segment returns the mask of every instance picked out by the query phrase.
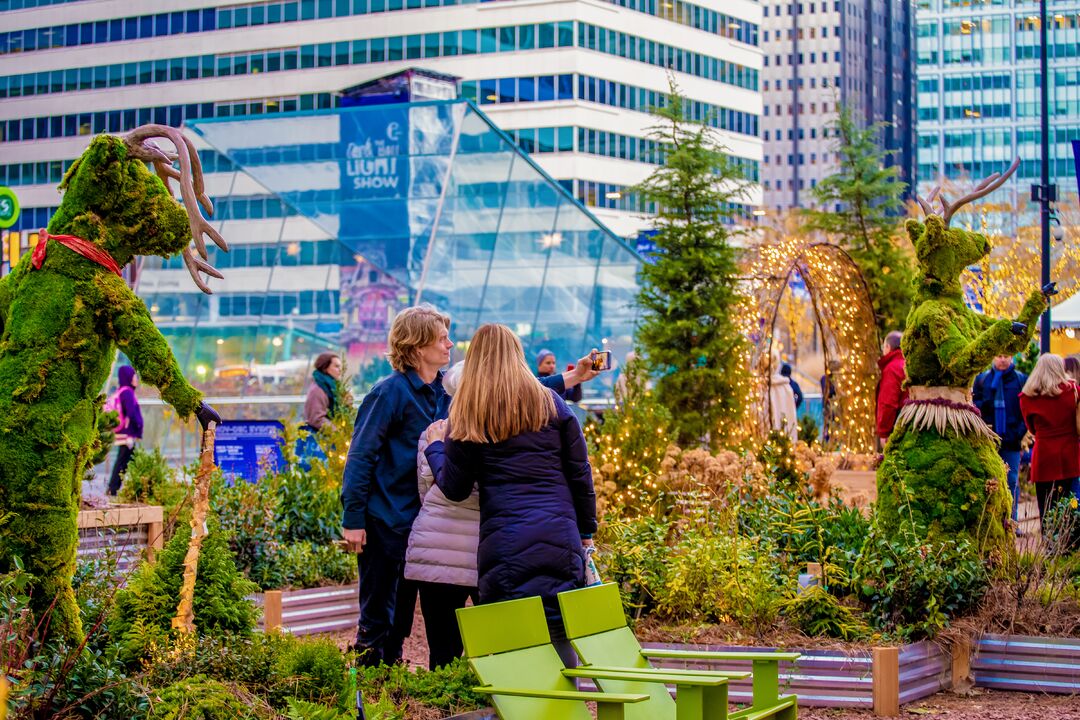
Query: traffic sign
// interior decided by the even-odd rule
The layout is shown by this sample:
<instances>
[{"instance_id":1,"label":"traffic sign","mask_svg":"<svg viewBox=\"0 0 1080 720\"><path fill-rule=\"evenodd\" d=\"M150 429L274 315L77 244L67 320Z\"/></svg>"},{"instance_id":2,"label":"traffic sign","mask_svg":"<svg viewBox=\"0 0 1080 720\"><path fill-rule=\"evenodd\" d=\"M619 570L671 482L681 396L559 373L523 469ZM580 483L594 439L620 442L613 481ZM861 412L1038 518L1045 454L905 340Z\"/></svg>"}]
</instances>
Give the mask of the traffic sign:
<instances>
[{"instance_id":1,"label":"traffic sign","mask_svg":"<svg viewBox=\"0 0 1080 720\"><path fill-rule=\"evenodd\" d=\"M18 220L20 213L20 208L17 196L10 188L6 187L0 186L0 229L8 228L14 225Z\"/></svg>"}]
</instances>

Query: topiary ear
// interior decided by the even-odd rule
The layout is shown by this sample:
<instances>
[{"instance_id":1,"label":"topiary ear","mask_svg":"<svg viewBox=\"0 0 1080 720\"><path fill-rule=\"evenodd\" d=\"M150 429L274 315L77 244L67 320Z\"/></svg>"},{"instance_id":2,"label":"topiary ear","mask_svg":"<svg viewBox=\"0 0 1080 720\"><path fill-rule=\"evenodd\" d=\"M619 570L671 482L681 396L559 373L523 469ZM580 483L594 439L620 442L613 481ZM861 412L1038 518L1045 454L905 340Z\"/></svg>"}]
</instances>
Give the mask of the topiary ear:
<instances>
[{"instance_id":1,"label":"topiary ear","mask_svg":"<svg viewBox=\"0 0 1080 720\"><path fill-rule=\"evenodd\" d=\"M909 236L911 242L914 246L922 234L923 234L924 230L922 223L915 219L908 219L905 224L905 228Z\"/></svg>"},{"instance_id":2,"label":"topiary ear","mask_svg":"<svg viewBox=\"0 0 1080 720\"><path fill-rule=\"evenodd\" d=\"M109 208L122 201L123 171L122 163L126 158L126 151L121 139L108 135L98 135L80 158L74 163L65 176L61 188L67 191L65 201L76 205L81 208Z\"/></svg>"},{"instance_id":3,"label":"topiary ear","mask_svg":"<svg viewBox=\"0 0 1080 720\"><path fill-rule=\"evenodd\" d=\"M932 215L926 218L921 235L917 238L913 237L913 243L915 247L916 256L920 263L924 262L929 255L942 246L945 240L947 228L941 217Z\"/></svg>"},{"instance_id":4,"label":"topiary ear","mask_svg":"<svg viewBox=\"0 0 1080 720\"><path fill-rule=\"evenodd\" d=\"M69 184L77 172L82 162L81 158L75 160L66 172L59 186L59 190L66 190Z\"/></svg>"}]
</instances>

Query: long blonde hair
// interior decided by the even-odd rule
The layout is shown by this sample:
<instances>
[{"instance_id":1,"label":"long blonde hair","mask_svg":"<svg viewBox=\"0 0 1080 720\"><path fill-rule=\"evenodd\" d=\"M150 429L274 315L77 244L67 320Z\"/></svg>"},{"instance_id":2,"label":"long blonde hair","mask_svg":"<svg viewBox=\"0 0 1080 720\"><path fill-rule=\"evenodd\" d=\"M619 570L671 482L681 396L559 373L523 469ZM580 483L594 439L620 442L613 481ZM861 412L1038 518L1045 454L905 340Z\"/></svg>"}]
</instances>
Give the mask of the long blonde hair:
<instances>
[{"instance_id":1,"label":"long blonde hair","mask_svg":"<svg viewBox=\"0 0 1080 720\"><path fill-rule=\"evenodd\" d=\"M1060 355L1048 353L1039 356L1035 366L1025 384L1022 391L1025 396L1057 396L1061 394L1063 384L1070 381L1065 372L1064 361Z\"/></svg>"},{"instance_id":2,"label":"long blonde hair","mask_svg":"<svg viewBox=\"0 0 1080 720\"><path fill-rule=\"evenodd\" d=\"M556 412L555 403L550 391L540 384L526 363L521 342L507 326L488 323L477 330L468 349L458 389L450 408L449 419L451 439L490 443L496 443L525 432L540 430L551 421Z\"/></svg>"}]
</instances>

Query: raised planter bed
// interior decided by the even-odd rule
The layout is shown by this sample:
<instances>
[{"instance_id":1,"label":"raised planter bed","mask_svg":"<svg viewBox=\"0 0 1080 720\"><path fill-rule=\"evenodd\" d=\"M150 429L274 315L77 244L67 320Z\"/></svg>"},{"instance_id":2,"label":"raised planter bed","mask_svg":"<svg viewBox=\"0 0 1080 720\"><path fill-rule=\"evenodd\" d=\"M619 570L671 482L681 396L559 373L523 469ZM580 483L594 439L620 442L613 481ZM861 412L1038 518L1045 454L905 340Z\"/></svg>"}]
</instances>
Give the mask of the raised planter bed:
<instances>
[{"instance_id":1,"label":"raised planter bed","mask_svg":"<svg viewBox=\"0 0 1080 720\"><path fill-rule=\"evenodd\" d=\"M971 668L976 685L995 689L1058 694L1080 694L1080 640L1075 639L995 635L985 635L974 644Z\"/></svg>"},{"instance_id":2,"label":"raised planter bed","mask_svg":"<svg viewBox=\"0 0 1080 720\"><path fill-rule=\"evenodd\" d=\"M263 609L260 627L265 630L276 629L296 635L309 635L355 629L359 617L358 596L358 583L347 585L328 586L299 590L272 590L257 594L254 599Z\"/></svg>"},{"instance_id":3,"label":"raised planter bed","mask_svg":"<svg viewBox=\"0 0 1080 720\"><path fill-rule=\"evenodd\" d=\"M77 521L79 540L77 556L81 558L93 557L108 552L116 553L119 573L125 573L142 557L152 558L154 553L163 547L163 508L159 506L141 505L115 505L106 508L81 510L78 514Z\"/></svg>"},{"instance_id":4,"label":"raised planter bed","mask_svg":"<svg viewBox=\"0 0 1080 720\"><path fill-rule=\"evenodd\" d=\"M803 656L797 662L780 662L781 692L797 694L800 706L817 707L842 707L872 709L879 715L892 715L898 712L900 704L915 701L951 686L952 658L934 643L920 642L911 645L856 650L741 647L737 646L646 643L646 647L693 650L770 651L800 652ZM688 663L668 662L662 666L725 670L748 670L748 664L728 661ZM749 680L732 682L729 686L729 696L733 702L750 703L752 689Z\"/></svg>"}]
</instances>

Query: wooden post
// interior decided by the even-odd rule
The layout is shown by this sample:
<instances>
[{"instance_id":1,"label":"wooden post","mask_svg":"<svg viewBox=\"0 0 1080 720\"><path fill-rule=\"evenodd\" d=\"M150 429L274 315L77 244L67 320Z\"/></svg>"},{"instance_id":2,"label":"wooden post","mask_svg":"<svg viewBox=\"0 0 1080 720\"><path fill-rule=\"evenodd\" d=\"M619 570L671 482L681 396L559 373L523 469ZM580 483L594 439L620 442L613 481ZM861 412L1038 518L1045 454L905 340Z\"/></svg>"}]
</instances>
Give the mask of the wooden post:
<instances>
[{"instance_id":1,"label":"wooden post","mask_svg":"<svg viewBox=\"0 0 1080 720\"><path fill-rule=\"evenodd\" d=\"M163 535L164 529L164 525L163 521L157 521L147 523L147 561L153 562L157 552L162 549L164 540Z\"/></svg>"},{"instance_id":2,"label":"wooden post","mask_svg":"<svg viewBox=\"0 0 1080 720\"><path fill-rule=\"evenodd\" d=\"M204 538L208 532L206 518L209 511L209 491L210 477L214 468L213 458L215 435L215 423L210 423L205 431L199 469L195 479L195 492L193 502L191 525L191 535L184 561L183 578L176 615L172 621L172 627L177 628L182 635L193 635L195 631L194 618L194 597L199 555Z\"/></svg>"},{"instance_id":3,"label":"wooden post","mask_svg":"<svg viewBox=\"0 0 1080 720\"><path fill-rule=\"evenodd\" d=\"M951 689L955 692L963 692L973 688L973 683L971 676L971 666L972 644L970 637L961 637L955 641L952 647L951 668Z\"/></svg>"},{"instance_id":4,"label":"wooden post","mask_svg":"<svg viewBox=\"0 0 1080 720\"><path fill-rule=\"evenodd\" d=\"M872 672L873 706L875 715L882 716L895 716L899 714L899 647L881 647L872 649Z\"/></svg>"},{"instance_id":5,"label":"wooden post","mask_svg":"<svg viewBox=\"0 0 1080 720\"><path fill-rule=\"evenodd\" d=\"M264 602L263 606L264 618L264 633L281 627L282 621L282 590L269 590L264 593Z\"/></svg>"}]
</instances>

